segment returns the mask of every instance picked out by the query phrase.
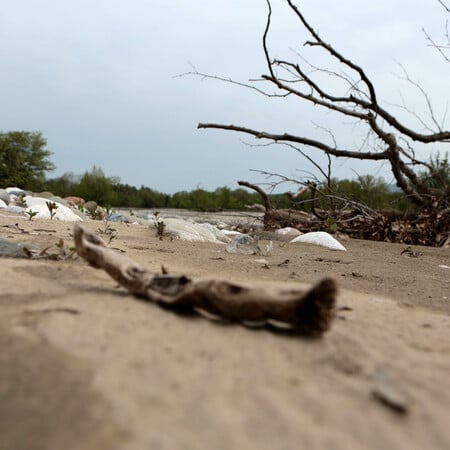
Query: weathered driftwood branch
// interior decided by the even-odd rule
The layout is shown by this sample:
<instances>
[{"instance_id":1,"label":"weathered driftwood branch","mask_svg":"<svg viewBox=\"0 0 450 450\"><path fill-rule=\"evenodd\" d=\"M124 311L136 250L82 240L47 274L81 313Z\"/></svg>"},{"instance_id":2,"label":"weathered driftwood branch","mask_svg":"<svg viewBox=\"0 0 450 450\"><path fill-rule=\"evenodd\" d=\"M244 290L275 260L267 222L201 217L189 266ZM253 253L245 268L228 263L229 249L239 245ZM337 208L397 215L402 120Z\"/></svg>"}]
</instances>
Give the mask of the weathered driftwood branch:
<instances>
[{"instance_id":1,"label":"weathered driftwood branch","mask_svg":"<svg viewBox=\"0 0 450 450\"><path fill-rule=\"evenodd\" d=\"M121 285L137 296L145 298L162 306L180 312L199 310L233 321L244 322L262 322L267 325L280 322L301 333L311 335L320 335L329 329L334 317L335 301L337 290L335 281L329 278L324 279L309 290L289 287L274 289L252 286L213 279L193 280L185 276L151 273L127 257L108 248L102 239L92 232L77 224L74 228L74 236L77 253L95 268L103 269Z\"/></svg>"}]
</instances>

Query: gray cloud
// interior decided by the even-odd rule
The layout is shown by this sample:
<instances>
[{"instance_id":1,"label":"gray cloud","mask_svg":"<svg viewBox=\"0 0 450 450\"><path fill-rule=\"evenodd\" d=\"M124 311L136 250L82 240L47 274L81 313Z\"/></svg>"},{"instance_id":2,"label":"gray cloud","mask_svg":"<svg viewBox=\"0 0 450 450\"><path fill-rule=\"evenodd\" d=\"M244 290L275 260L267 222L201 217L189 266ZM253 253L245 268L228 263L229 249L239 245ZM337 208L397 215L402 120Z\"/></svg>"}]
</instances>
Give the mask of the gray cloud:
<instances>
[{"instance_id":1,"label":"gray cloud","mask_svg":"<svg viewBox=\"0 0 450 450\"><path fill-rule=\"evenodd\" d=\"M3 63L0 73L1 131L16 129L39 130L46 136L57 168L56 176L68 171L80 173L95 165L131 184L144 185L167 192L200 186L210 189L226 184L233 187L238 179L262 180L248 169L252 168L295 175L297 169L311 168L294 152L278 148L250 148L241 141L253 142L244 136L218 131L195 129L198 121L218 121L277 131L289 131L327 138L311 124L312 119L334 129L343 143L356 142L358 130L328 115L321 115L298 102L269 100L244 89L211 80L189 77L173 78L178 74L190 70L191 63L202 71L243 80L257 76L265 71L260 36L265 24L266 4L260 0L144 1L89 1L12 0L4 2L0 19L0 57ZM382 0L362 6L360 1L350 0L339 2L316 0L303 3L306 13L324 37L365 67L378 85L383 98L398 102L399 81L391 74L399 69L394 60L402 62L411 74L415 74L436 101L436 111L443 116L446 105L441 93L448 91L448 77L439 56L426 46L421 26L439 35L444 26L444 16L438 6L427 0L414 2ZM293 55L289 46L302 50L304 35L298 35L295 18L287 12L283 0L274 1L274 27L270 42L275 53ZM376 169L364 163L343 163L339 161L334 164L336 176L352 176L351 168L365 174ZM424 109L423 100L403 83L401 87L412 108Z\"/></svg>"}]
</instances>

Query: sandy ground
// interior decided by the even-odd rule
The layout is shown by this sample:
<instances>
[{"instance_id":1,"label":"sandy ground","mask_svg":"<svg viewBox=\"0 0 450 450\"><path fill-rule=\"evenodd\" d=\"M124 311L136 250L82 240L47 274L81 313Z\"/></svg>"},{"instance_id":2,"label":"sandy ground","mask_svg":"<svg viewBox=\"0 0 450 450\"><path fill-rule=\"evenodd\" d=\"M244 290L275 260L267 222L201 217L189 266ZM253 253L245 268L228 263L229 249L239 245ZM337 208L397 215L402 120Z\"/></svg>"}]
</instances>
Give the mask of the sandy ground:
<instances>
[{"instance_id":1,"label":"sandy ground","mask_svg":"<svg viewBox=\"0 0 450 450\"><path fill-rule=\"evenodd\" d=\"M214 277L272 283L311 283L329 274L335 278L340 286L337 317L331 329L322 339L311 339L213 322L201 317L182 317L130 296L104 273L89 267L79 258L57 261L0 258L0 448L7 450L97 450L134 449L164 450L233 449L259 450L324 449L449 449L450 441L450 270L438 266L450 264L450 249L414 248L422 253L416 258L401 253L406 246L353 240L343 242L349 251L341 253L302 244L274 243L273 253L264 264L255 256L227 254L223 246L156 239L154 231L144 226L113 224L119 235L109 244L156 272L163 266L171 271L197 277ZM19 242L31 242L42 248L63 238L67 246L72 246L72 224L52 221L28 221L0 214L0 237ZM405 412L398 412L375 397L376 390ZM104 228L102 222L85 222L90 229ZM17 222L27 233L7 227Z\"/></svg>"}]
</instances>

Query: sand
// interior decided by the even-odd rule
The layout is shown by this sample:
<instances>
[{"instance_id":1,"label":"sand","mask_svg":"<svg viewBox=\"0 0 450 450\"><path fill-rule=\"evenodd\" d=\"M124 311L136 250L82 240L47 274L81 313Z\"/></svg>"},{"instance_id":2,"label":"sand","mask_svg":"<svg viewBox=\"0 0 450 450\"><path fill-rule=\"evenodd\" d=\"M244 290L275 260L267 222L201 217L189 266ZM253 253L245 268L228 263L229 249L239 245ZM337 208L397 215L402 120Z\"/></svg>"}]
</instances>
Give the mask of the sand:
<instances>
[{"instance_id":1,"label":"sand","mask_svg":"<svg viewBox=\"0 0 450 450\"><path fill-rule=\"evenodd\" d=\"M340 286L337 317L330 331L319 340L280 334L264 329L253 330L239 325L218 323L201 317L182 317L130 296L103 272L92 268L77 257L61 261L0 258L0 448L17 450L214 449L278 450L285 449L450 449L450 270L438 265L450 265L450 249L413 247L422 253L417 257L407 256L402 245L353 240L343 241L348 252L338 252L304 244L274 243L271 257L227 254L221 244L193 243L158 238L147 226L113 224L118 236L109 244L155 272L161 268L195 277L212 277L266 283L312 283L329 274L335 278ZM0 237L19 242L31 242L42 248L63 239L70 247L72 224L47 220L30 221L4 214L0 216ZM105 226L92 220L85 225L94 230ZM395 404L390 406L375 396L376 392ZM9 227L17 222L27 233Z\"/></svg>"}]
</instances>

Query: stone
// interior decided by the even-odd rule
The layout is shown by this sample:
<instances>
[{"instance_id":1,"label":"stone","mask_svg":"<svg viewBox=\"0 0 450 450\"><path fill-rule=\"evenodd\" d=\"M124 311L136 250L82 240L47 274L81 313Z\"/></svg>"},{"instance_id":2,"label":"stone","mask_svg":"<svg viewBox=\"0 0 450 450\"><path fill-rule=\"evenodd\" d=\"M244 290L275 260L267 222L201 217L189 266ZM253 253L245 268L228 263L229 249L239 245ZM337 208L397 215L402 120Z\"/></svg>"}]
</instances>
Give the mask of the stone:
<instances>
[{"instance_id":1,"label":"stone","mask_svg":"<svg viewBox=\"0 0 450 450\"><path fill-rule=\"evenodd\" d=\"M22 196L27 194L27 192L20 188L16 187L7 187L6 189L7 193L11 196L11 195Z\"/></svg>"},{"instance_id":2,"label":"stone","mask_svg":"<svg viewBox=\"0 0 450 450\"><path fill-rule=\"evenodd\" d=\"M328 233L321 231L316 232L309 232L297 237L290 241L292 243L306 243L313 244L325 247L333 250L346 251L346 248Z\"/></svg>"},{"instance_id":3,"label":"stone","mask_svg":"<svg viewBox=\"0 0 450 450\"><path fill-rule=\"evenodd\" d=\"M24 247L31 249L36 248L32 244L28 244L20 243L5 239L0 238L0 257L24 258L28 256L26 254L24 251Z\"/></svg>"},{"instance_id":4,"label":"stone","mask_svg":"<svg viewBox=\"0 0 450 450\"><path fill-rule=\"evenodd\" d=\"M258 244L258 240L247 234L242 234L242 235L235 237L231 243L226 246L226 251L230 253L237 253L249 255L255 254L258 255L261 253L261 249Z\"/></svg>"},{"instance_id":5,"label":"stone","mask_svg":"<svg viewBox=\"0 0 450 450\"><path fill-rule=\"evenodd\" d=\"M206 242L219 243L223 244L229 242L230 240L222 231L210 224L201 224L195 223L181 219L173 218L168 218L158 217L158 220L164 222L165 225L164 230L164 234L167 235L172 236L178 239L193 242Z\"/></svg>"},{"instance_id":6,"label":"stone","mask_svg":"<svg viewBox=\"0 0 450 450\"><path fill-rule=\"evenodd\" d=\"M73 222L82 221L83 218L79 216L71 209L63 205L58 205L58 208L54 212L53 220L68 221ZM33 219L50 219L50 212L46 204L37 204L28 207L25 211L31 210L38 213Z\"/></svg>"},{"instance_id":7,"label":"stone","mask_svg":"<svg viewBox=\"0 0 450 450\"><path fill-rule=\"evenodd\" d=\"M71 207L83 205L85 204L85 200L83 198L75 196L67 196L69 197L65 197L64 199Z\"/></svg>"},{"instance_id":8,"label":"stone","mask_svg":"<svg viewBox=\"0 0 450 450\"><path fill-rule=\"evenodd\" d=\"M6 189L0 189L0 200L2 200L7 206L10 202L10 197Z\"/></svg>"}]
</instances>

